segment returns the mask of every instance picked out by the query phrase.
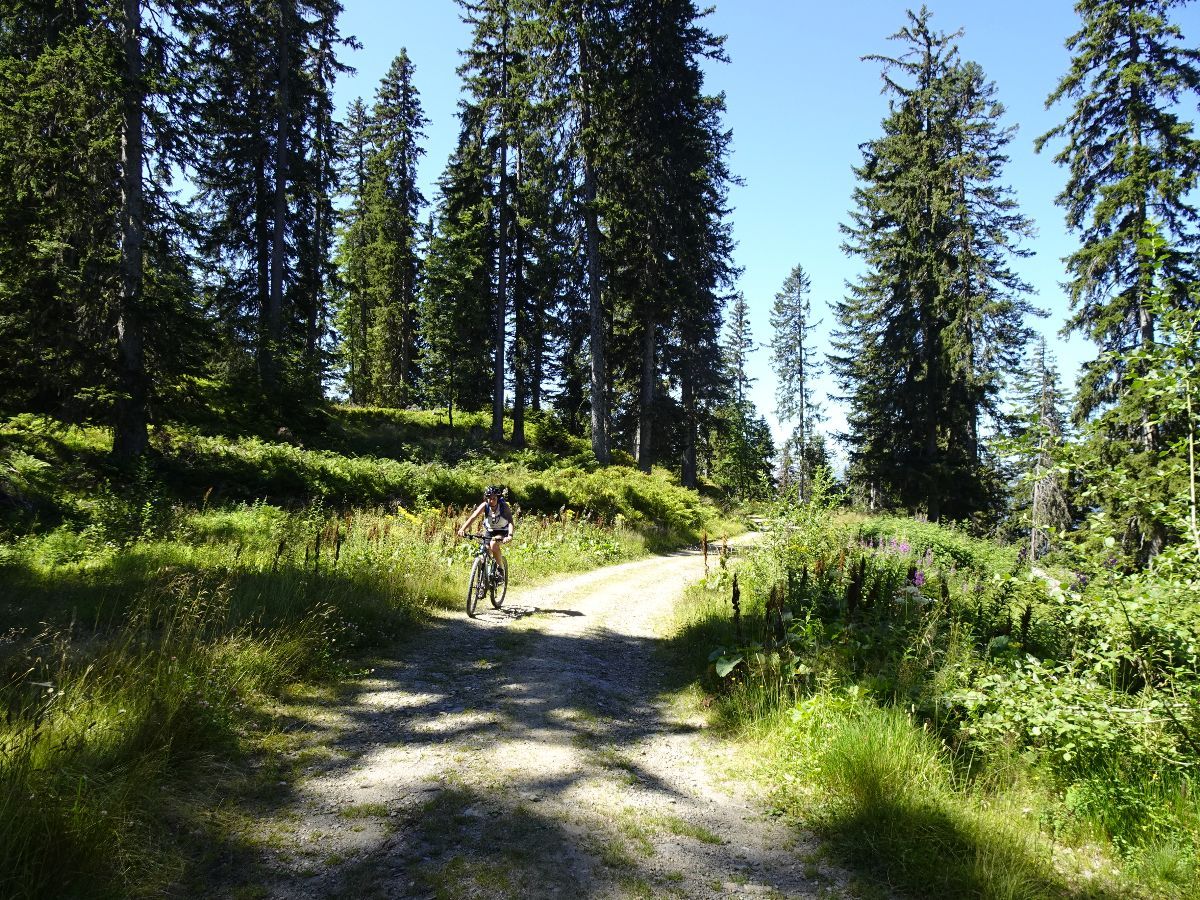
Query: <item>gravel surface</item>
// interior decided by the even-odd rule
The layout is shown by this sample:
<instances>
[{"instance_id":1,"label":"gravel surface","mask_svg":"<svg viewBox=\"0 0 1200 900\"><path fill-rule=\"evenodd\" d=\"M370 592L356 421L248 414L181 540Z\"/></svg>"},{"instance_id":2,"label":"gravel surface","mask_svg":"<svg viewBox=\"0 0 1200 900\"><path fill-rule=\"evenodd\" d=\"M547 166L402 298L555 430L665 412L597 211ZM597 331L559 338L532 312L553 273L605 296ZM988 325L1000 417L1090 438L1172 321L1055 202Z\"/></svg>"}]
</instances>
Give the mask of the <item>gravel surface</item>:
<instances>
[{"instance_id":1,"label":"gravel surface","mask_svg":"<svg viewBox=\"0 0 1200 900\"><path fill-rule=\"evenodd\" d=\"M305 713L306 728L323 732L312 761L285 799L252 811L241 857L249 861L231 895L289 897L845 897L846 876L824 864L817 844L767 816L751 787L723 775L728 748L706 731L703 718L686 703L671 698L653 650L683 586L704 574L700 555L684 552L592 571L528 591L515 582L499 612L483 601L475 620L460 612L443 613L336 703L315 705Z\"/></svg>"}]
</instances>

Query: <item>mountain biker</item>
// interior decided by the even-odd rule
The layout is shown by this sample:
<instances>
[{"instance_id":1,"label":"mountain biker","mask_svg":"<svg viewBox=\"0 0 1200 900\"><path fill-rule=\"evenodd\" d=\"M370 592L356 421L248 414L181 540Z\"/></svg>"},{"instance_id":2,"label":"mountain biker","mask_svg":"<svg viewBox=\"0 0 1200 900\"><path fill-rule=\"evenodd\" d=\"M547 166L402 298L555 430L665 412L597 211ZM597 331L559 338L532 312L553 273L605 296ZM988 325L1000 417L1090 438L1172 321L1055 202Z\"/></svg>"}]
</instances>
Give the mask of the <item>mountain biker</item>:
<instances>
[{"instance_id":1,"label":"mountain biker","mask_svg":"<svg viewBox=\"0 0 1200 900\"><path fill-rule=\"evenodd\" d=\"M513 540L513 518L511 510L503 496L503 489L498 486L488 486L484 492L484 500L457 531L459 536L464 536L475 520L482 516L484 529L489 540L489 551L498 565L497 573L505 572L503 555L500 546ZM497 574L497 581L502 576Z\"/></svg>"}]
</instances>

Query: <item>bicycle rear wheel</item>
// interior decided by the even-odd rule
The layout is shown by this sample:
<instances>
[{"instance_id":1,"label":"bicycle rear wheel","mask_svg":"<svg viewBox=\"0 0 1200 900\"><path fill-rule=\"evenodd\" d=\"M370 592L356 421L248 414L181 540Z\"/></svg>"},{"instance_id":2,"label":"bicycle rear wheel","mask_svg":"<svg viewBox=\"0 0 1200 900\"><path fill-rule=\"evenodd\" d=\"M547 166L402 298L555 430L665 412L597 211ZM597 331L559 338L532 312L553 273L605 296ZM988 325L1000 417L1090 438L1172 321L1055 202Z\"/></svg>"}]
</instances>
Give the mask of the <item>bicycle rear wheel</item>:
<instances>
[{"instance_id":1,"label":"bicycle rear wheel","mask_svg":"<svg viewBox=\"0 0 1200 900\"><path fill-rule=\"evenodd\" d=\"M487 569L483 557L476 557L472 565L469 585L466 600L466 607L468 616L473 618L479 600L487 589Z\"/></svg>"},{"instance_id":2,"label":"bicycle rear wheel","mask_svg":"<svg viewBox=\"0 0 1200 900\"><path fill-rule=\"evenodd\" d=\"M506 595L508 580L508 564L506 559L503 565L494 564L493 570L500 572L500 580L498 585L494 580L490 586L490 597L492 605L496 610L502 607Z\"/></svg>"}]
</instances>

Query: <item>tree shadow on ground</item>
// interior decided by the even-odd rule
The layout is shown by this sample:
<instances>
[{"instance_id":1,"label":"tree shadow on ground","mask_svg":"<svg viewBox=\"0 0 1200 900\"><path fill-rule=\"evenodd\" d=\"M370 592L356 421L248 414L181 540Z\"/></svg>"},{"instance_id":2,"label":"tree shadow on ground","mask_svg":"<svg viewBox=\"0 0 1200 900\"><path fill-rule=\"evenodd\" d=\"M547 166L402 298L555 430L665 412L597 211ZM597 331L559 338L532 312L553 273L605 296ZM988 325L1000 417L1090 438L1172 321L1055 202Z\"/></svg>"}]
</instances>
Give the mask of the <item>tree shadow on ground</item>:
<instances>
[{"instance_id":1,"label":"tree shadow on ground","mask_svg":"<svg viewBox=\"0 0 1200 900\"><path fill-rule=\"evenodd\" d=\"M661 896L672 892L684 871L666 871L641 833L646 826L619 801L618 813L635 819L602 823L573 813L583 782L603 778L625 791L660 797L665 804L686 798L636 753L638 745L657 736L686 734L703 726L666 718L654 699L667 687L667 674L657 662L657 641L596 628L579 636L526 631L515 622L582 615L566 607L514 607L490 612L488 622L460 617L439 617L335 700L293 703L291 713L313 743L332 751L302 768L303 781L247 807L255 827L224 847L224 875L206 874L200 859L183 881L195 885L213 877L238 894L270 883L270 896L426 897ZM673 860L692 860L694 871L712 871L722 842L699 839L715 823L695 820L670 833ZM799 860L789 873L771 871L771 848L737 848L740 871L718 872L716 893L728 878L754 879L771 888L774 877L796 880ZM521 754L534 745L549 751L527 766ZM325 848L305 834L333 835ZM325 798L313 807L313 790ZM308 824L296 830L297 816Z\"/></svg>"},{"instance_id":2,"label":"tree shadow on ground","mask_svg":"<svg viewBox=\"0 0 1200 900\"><path fill-rule=\"evenodd\" d=\"M1054 868L1045 850L1011 836L989 834L983 839L946 811L933 804L883 800L860 808L825 814L818 833L829 841L838 857L877 888L917 900L958 900L962 898L1087 898L1091 900L1120 900L1128 895L1101 883L1080 883Z\"/></svg>"}]
</instances>

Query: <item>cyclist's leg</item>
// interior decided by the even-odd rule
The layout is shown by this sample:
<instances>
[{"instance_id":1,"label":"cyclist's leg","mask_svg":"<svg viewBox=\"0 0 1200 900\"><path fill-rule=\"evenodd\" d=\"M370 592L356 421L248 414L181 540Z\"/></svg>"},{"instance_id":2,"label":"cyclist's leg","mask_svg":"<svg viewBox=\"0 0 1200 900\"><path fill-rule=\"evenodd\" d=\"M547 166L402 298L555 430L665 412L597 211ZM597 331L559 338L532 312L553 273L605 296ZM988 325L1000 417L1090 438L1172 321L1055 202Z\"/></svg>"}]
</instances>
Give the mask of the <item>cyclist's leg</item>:
<instances>
[{"instance_id":1,"label":"cyclist's leg","mask_svg":"<svg viewBox=\"0 0 1200 900\"><path fill-rule=\"evenodd\" d=\"M498 567L497 572L504 572L505 561L502 551L502 536L493 536L490 543L490 548L492 556Z\"/></svg>"}]
</instances>

